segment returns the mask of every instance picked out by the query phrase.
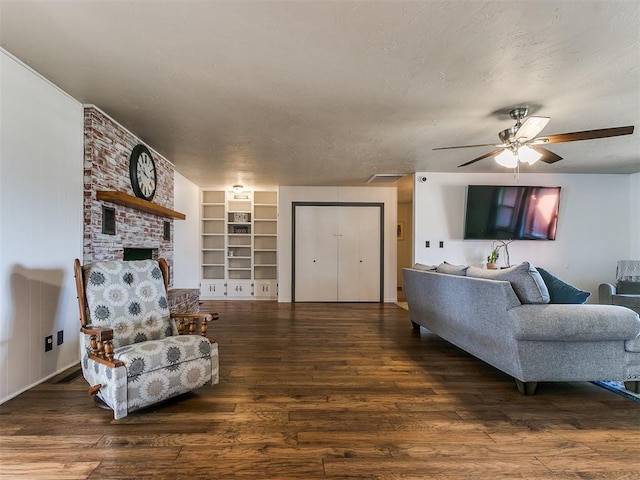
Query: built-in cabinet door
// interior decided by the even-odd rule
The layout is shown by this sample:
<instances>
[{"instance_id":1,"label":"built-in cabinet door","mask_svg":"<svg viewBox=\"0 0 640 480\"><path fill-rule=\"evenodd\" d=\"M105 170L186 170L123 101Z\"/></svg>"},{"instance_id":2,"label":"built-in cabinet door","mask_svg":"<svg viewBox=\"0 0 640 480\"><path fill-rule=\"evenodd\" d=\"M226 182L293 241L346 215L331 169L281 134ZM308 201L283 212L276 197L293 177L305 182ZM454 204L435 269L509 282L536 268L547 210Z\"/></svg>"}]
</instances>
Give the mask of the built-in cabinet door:
<instances>
[{"instance_id":1,"label":"built-in cabinet door","mask_svg":"<svg viewBox=\"0 0 640 480\"><path fill-rule=\"evenodd\" d=\"M226 281L222 279L222 280L201 280L200 291L201 291L200 298L203 299L218 299L223 298L226 294Z\"/></svg>"},{"instance_id":2,"label":"built-in cabinet door","mask_svg":"<svg viewBox=\"0 0 640 480\"><path fill-rule=\"evenodd\" d=\"M380 208L371 206L297 206L296 210L295 247L295 301L333 301L349 302L380 301L380 251Z\"/></svg>"},{"instance_id":3,"label":"built-in cabinet door","mask_svg":"<svg viewBox=\"0 0 640 480\"><path fill-rule=\"evenodd\" d=\"M380 300L380 209L375 207L341 207L338 216L339 222L338 253L338 302L367 302Z\"/></svg>"},{"instance_id":4,"label":"built-in cabinet door","mask_svg":"<svg viewBox=\"0 0 640 480\"><path fill-rule=\"evenodd\" d=\"M338 238L337 234L338 222L336 211L336 207L326 207L306 206L296 208L295 267L295 301L337 301L337 268Z\"/></svg>"},{"instance_id":5,"label":"built-in cabinet door","mask_svg":"<svg viewBox=\"0 0 640 480\"><path fill-rule=\"evenodd\" d=\"M277 298L277 280L255 280L254 283L254 297L257 299L270 299Z\"/></svg>"},{"instance_id":6,"label":"built-in cabinet door","mask_svg":"<svg viewBox=\"0 0 640 480\"><path fill-rule=\"evenodd\" d=\"M227 298L251 298L253 294L252 281L250 280L229 280L227 283Z\"/></svg>"}]
</instances>

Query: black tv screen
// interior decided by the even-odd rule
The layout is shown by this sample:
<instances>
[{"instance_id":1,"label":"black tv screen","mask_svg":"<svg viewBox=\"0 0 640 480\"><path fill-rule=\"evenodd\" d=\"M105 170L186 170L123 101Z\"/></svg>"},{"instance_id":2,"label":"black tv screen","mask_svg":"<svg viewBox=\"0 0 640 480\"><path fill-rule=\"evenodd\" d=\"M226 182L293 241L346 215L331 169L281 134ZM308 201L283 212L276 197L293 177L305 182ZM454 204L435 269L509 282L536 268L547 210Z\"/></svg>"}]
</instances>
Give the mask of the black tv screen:
<instances>
[{"instance_id":1,"label":"black tv screen","mask_svg":"<svg viewBox=\"0 0 640 480\"><path fill-rule=\"evenodd\" d=\"M555 240L556 235L560 196L560 187L522 186L504 186L468 185L467 192L464 234L464 239L517 240Z\"/></svg>"}]
</instances>

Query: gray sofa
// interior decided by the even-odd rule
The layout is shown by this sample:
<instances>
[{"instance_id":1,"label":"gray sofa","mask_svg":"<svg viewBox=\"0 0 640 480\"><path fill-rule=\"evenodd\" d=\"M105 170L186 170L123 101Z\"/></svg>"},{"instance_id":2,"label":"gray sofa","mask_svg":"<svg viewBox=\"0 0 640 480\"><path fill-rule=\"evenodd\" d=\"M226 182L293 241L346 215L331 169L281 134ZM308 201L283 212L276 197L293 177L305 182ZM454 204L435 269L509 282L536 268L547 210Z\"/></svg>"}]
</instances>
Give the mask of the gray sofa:
<instances>
[{"instance_id":1,"label":"gray sofa","mask_svg":"<svg viewBox=\"0 0 640 480\"><path fill-rule=\"evenodd\" d=\"M640 319L637 313L625 307L609 305L575 304L549 304L549 293L535 268L526 262L519 266L494 272L474 267L457 269L446 265L437 272L403 268L404 290L407 298L411 321L415 328L424 327L446 340L514 378L520 392L526 394L534 394L539 381L590 381L601 380L624 381L628 388L637 391L640 383Z\"/></svg>"}]
</instances>

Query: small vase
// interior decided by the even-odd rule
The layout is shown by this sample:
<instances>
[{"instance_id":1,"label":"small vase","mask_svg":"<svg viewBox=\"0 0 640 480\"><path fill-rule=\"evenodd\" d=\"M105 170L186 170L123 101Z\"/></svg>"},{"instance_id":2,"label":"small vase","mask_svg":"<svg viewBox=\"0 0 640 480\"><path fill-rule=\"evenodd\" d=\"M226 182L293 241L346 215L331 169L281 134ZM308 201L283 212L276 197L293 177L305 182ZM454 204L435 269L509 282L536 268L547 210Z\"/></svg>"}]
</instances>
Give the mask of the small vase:
<instances>
[{"instance_id":1,"label":"small vase","mask_svg":"<svg viewBox=\"0 0 640 480\"><path fill-rule=\"evenodd\" d=\"M486 263L487 269L498 269L498 264L496 263Z\"/></svg>"}]
</instances>

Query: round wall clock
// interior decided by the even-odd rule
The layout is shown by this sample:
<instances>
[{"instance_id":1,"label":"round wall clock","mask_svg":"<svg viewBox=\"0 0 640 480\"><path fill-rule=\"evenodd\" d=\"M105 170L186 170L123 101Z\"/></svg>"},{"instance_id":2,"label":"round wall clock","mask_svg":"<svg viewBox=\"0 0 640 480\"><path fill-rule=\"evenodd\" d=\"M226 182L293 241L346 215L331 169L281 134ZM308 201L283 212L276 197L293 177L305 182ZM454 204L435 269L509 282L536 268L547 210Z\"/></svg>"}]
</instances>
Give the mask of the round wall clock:
<instances>
[{"instance_id":1,"label":"round wall clock","mask_svg":"<svg viewBox=\"0 0 640 480\"><path fill-rule=\"evenodd\" d=\"M155 164L150 152L145 145L139 144L133 148L130 157L130 179L134 194L138 197L148 201L152 200L155 194L157 185L157 176Z\"/></svg>"}]
</instances>

